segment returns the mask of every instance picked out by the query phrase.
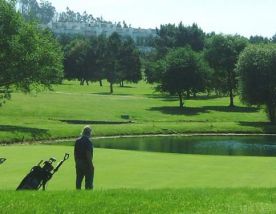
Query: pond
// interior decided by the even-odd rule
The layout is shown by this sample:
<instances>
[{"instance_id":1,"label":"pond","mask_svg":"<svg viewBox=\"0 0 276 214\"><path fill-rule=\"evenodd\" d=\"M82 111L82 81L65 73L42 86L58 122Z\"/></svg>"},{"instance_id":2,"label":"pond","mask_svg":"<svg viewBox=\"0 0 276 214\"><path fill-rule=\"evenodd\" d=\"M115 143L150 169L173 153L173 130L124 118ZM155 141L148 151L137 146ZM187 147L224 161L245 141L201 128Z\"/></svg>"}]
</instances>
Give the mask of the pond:
<instances>
[{"instance_id":1,"label":"pond","mask_svg":"<svg viewBox=\"0 0 276 214\"><path fill-rule=\"evenodd\" d=\"M96 139L93 141L96 148L104 148L126 150L148 151L153 152L179 153L184 154L199 154L214 155L247 156L276 156L276 136L156 136L154 137L137 137L129 138L131 137L116 138Z\"/></svg>"}]
</instances>

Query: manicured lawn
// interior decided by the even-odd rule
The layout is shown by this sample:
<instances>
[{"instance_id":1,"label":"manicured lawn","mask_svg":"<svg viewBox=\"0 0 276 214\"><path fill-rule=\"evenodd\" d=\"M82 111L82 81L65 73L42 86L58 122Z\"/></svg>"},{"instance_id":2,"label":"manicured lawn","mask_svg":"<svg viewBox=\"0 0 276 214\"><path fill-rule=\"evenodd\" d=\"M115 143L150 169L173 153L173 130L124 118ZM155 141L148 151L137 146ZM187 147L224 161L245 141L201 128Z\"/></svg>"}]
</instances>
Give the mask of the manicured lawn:
<instances>
[{"instance_id":1,"label":"manicured lawn","mask_svg":"<svg viewBox=\"0 0 276 214\"><path fill-rule=\"evenodd\" d=\"M46 159L53 156L60 160L65 152L72 154L73 146L45 145L16 145L0 147L0 154L8 159L0 168L0 213L213 213L276 213L276 172L275 157L242 157L191 155L172 154L126 151L102 149L95 149L95 165L96 169L95 190L91 192L84 191L80 192L74 191L74 164L72 156L61 168L49 183L46 192L19 192L13 191L29 169L41 159Z\"/></svg>"},{"instance_id":2,"label":"manicured lawn","mask_svg":"<svg viewBox=\"0 0 276 214\"><path fill-rule=\"evenodd\" d=\"M239 133L276 133L276 127L269 124L264 111L256 108L243 106L237 98L235 100L237 107L232 109L228 109L229 98L201 97L185 101L186 108L182 111L178 109L178 99L154 92L154 87L143 82L136 84L130 84L125 88L115 87L114 96L108 93L109 87L106 82L102 88L96 83L89 86L80 86L78 82L66 82L62 85L54 86L54 91L47 91L37 94L27 95L20 93L13 93L12 100L7 102L4 106L0 108L0 142L4 143L18 141L28 141L32 139L40 139L73 137L77 136L84 124L92 124L95 136L120 135L141 134L176 133L226 133L230 132ZM130 120L135 123L117 124L108 124L108 122L129 121L122 118L122 115L130 115Z\"/></svg>"},{"instance_id":3,"label":"manicured lawn","mask_svg":"<svg viewBox=\"0 0 276 214\"><path fill-rule=\"evenodd\" d=\"M272 187L276 187L276 169L275 158L271 157L237 157L223 156L189 155L127 151L103 149L95 149L95 166L96 170L95 185L96 190L103 189L125 188L144 189L185 188L233 188L242 187L259 188L264 187L268 188ZM73 146L36 145L28 146L20 145L18 146L12 146L0 147L0 155L9 159L0 168L1 173L0 180L0 189L5 190L14 190L33 165L37 164L42 159L47 159L53 156L60 160L63 156L65 152L69 152L71 157L49 183L48 190L74 190L74 180L75 178L74 165L72 154Z\"/></svg>"}]
</instances>

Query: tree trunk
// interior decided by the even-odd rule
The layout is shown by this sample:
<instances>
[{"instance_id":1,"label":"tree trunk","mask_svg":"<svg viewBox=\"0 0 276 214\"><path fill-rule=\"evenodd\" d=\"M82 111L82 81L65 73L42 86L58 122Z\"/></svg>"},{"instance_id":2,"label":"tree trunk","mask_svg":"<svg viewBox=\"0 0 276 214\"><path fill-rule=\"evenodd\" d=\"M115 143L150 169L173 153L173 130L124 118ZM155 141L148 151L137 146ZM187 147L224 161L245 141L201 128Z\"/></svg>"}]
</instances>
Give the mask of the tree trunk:
<instances>
[{"instance_id":1,"label":"tree trunk","mask_svg":"<svg viewBox=\"0 0 276 214\"><path fill-rule=\"evenodd\" d=\"M193 94L193 98L196 98L197 97L197 93L195 91Z\"/></svg>"},{"instance_id":2,"label":"tree trunk","mask_svg":"<svg viewBox=\"0 0 276 214\"><path fill-rule=\"evenodd\" d=\"M110 83L110 94L113 94L113 83Z\"/></svg>"},{"instance_id":3,"label":"tree trunk","mask_svg":"<svg viewBox=\"0 0 276 214\"><path fill-rule=\"evenodd\" d=\"M102 81L103 80L99 80L100 87L102 87L103 86Z\"/></svg>"},{"instance_id":4,"label":"tree trunk","mask_svg":"<svg viewBox=\"0 0 276 214\"><path fill-rule=\"evenodd\" d=\"M230 99L230 103L229 107L234 107L234 100L233 89L232 78L231 71L228 71L228 86Z\"/></svg>"},{"instance_id":5,"label":"tree trunk","mask_svg":"<svg viewBox=\"0 0 276 214\"><path fill-rule=\"evenodd\" d=\"M124 81L122 79L122 87L124 87Z\"/></svg>"},{"instance_id":6,"label":"tree trunk","mask_svg":"<svg viewBox=\"0 0 276 214\"><path fill-rule=\"evenodd\" d=\"M178 92L179 100L179 105L180 109L183 109L184 105L183 101L183 97L181 92Z\"/></svg>"},{"instance_id":7,"label":"tree trunk","mask_svg":"<svg viewBox=\"0 0 276 214\"><path fill-rule=\"evenodd\" d=\"M89 81L87 79L86 81L87 87L89 85Z\"/></svg>"},{"instance_id":8,"label":"tree trunk","mask_svg":"<svg viewBox=\"0 0 276 214\"><path fill-rule=\"evenodd\" d=\"M275 124L276 116L275 118L276 114L276 107L272 105L268 106L267 105L267 110L269 118L272 124Z\"/></svg>"},{"instance_id":9,"label":"tree trunk","mask_svg":"<svg viewBox=\"0 0 276 214\"><path fill-rule=\"evenodd\" d=\"M229 107L234 107L234 100L233 91L234 90L230 89L230 103Z\"/></svg>"}]
</instances>

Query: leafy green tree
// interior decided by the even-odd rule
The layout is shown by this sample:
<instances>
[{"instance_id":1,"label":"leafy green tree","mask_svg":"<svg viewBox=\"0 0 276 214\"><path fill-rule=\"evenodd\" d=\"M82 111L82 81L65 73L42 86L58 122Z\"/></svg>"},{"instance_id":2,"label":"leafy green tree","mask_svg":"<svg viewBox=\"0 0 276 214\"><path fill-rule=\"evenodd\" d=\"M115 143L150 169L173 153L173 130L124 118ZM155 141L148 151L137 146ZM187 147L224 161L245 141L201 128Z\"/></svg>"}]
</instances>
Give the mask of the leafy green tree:
<instances>
[{"instance_id":1,"label":"leafy green tree","mask_svg":"<svg viewBox=\"0 0 276 214\"><path fill-rule=\"evenodd\" d=\"M96 80L98 80L100 84L101 87L102 85L102 81L105 77L106 71L106 58L108 54L107 53L108 48L107 47L107 38L103 35L101 35L97 37L96 46Z\"/></svg>"},{"instance_id":2,"label":"leafy green tree","mask_svg":"<svg viewBox=\"0 0 276 214\"><path fill-rule=\"evenodd\" d=\"M141 69L141 65L139 53L135 45L133 40L130 38L128 38L124 41L122 41L119 54L119 61L120 83L123 88L124 84L124 80L125 81L136 83L142 79Z\"/></svg>"},{"instance_id":3,"label":"leafy green tree","mask_svg":"<svg viewBox=\"0 0 276 214\"><path fill-rule=\"evenodd\" d=\"M162 75L159 87L161 91L169 92L171 94L177 94L179 98L179 105L182 109L184 105L183 99L184 93L189 93L192 91L203 91L205 87L203 82L205 70L204 63L202 63L202 59L201 55L193 51L189 46L185 48L180 48L174 49L169 52L166 57L166 63L164 71Z\"/></svg>"},{"instance_id":4,"label":"leafy green tree","mask_svg":"<svg viewBox=\"0 0 276 214\"><path fill-rule=\"evenodd\" d=\"M180 24L178 26L178 30L176 36L176 47L184 47L187 45L188 45L195 51L202 51L204 47L205 38L205 34L202 29L200 29L196 23L192 24L192 26L184 26L181 21Z\"/></svg>"},{"instance_id":5,"label":"leafy green tree","mask_svg":"<svg viewBox=\"0 0 276 214\"><path fill-rule=\"evenodd\" d=\"M45 1L41 1L39 5L39 11L37 17L38 15L38 19L40 23L44 24L48 24L53 18L56 12L56 10L54 6L50 2L43 0Z\"/></svg>"},{"instance_id":6,"label":"leafy green tree","mask_svg":"<svg viewBox=\"0 0 276 214\"><path fill-rule=\"evenodd\" d=\"M119 55L122 43L122 41L120 35L117 33L115 32L108 38L107 43L107 47L105 57L105 76L107 80L110 84L110 92L112 95L113 91L113 87L114 83L118 83L120 80L120 72Z\"/></svg>"},{"instance_id":7,"label":"leafy green tree","mask_svg":"<svg viewBox=\"0 0 276 214\"><path fill-rule=\"evenodd\" d=\"M70 80L74 79L78 79L79 80L81 85L83 85L85 81L87 84L90 79L90 71L88 55L89 50L90 46L89 41L85 39L75 39L65 47L65 56L64 63L65 73L65 77Z\"/></svg>"},{"instance_id":8,"label":"leafy green tree","mask_svg":"<svg viewBox=\"0 0 276 214\"><path fill-rule=\"evenodd\" d=\"M184 47L188 45L195 51L199 51L203 50L204 46L205 37L205 33L195 24L191 26L184 26L181 21L178 26L177 26L173 24L161 25L159 30L158 28L157 31L157 37L155 43L156 49L157 47L158 52L161 57L165 55L172 48L180 47Z\"/></svg>"},{"instance_id":9,"label":"leafy green tree","mask_svg":"<svg viewBox=\"0 0 276 214\"><path fill-rule=\"evenodd\" d=\"M265 44L270 43L270 39L266 38L268 37L258 36L250 36L249 41L251 44L256 44L263 43Z\"/></svg>"},{"instance_id":10,"label":"leafy green tree","mask_svg":"<svg viewBox=\"0 0 276 214\"><path fill-rule=\"evenodd\" d=\"M14 86L25 92L30 92L33 88L36 89L42 85L47 88L50 88L52 83L56 83L60 82L63 75L63 64L62 66L63 54L57 42L53 37L51 33L47 31L41 31L36 25L24 22L20 15L16 12L14 6L3 0L0 0L0 25L2 29L0 32L0 48L1 52L0 57L0 84L1 92L5 95L1 97L7 97L10 87Z\"/></svg>"},{"instance_id":11,"label":"leafy green tree","mask_svg":"<svg viewBox=\"0 0 276 214\"><path fill-rule=\"evenodd\" d=\"M159 59L161 60L151 60L146 62L145 69L145 73L146 81L151 84L156 83L160 83L161 79L161 75L165 70L166 65L166 61L163 59Z\"/></svg>"},{"instance_id":12,"label":"leafy green tree","mask_svg":"<svg viewBox=\"0 0 276 214\"><path fill-rule=\"evenodd\" d=\"M22 15L26 21L33 21L37 19L38 18L37 14L39 13L39 5L37 1L35 0L20 0L18 1L19 5L19 10Z\"/></svg>"},{"instance_id":13,"label":"leafy green tree","mask_svg":"<svg viewBox=\"0 0 276 214\"><path fill-rule=\"evenodd\" d=\"M48 24L53 18L56 12L56 10L52 3L44 0L40 1L39 3L35 0L18 0L18 5L19 11L25 19L27 21L37 21L40 23L44 24Z\"/></svg>"},{"instance_id":14,"label":"leafy green tree","mask_svg":"<svg viewBox=\"0 0 276 214\"><path fill-rule=\"evenodd\" d=\"M252 45L248 47L241 53L237 66L237 70L240 75L240 81L241 97L244 102L251 105L265 105L266 107L269 118L272 123L276 123L276 74L275 70L276 64L276 45L270 45Z\"/></svg>"},{"instance_id":15,"label":"leafy green tree","mask_svg":"<svg viewBox=\"0 0 276 214\"><path fill-rule=\"evenodd\" d=\"M223 92L227 91L229 95L230 99L230 107L234 107L234 92L237 88L237 75L235 71L235 67L240 53L246 47L247 43L247 39L244 38L237 35L233 36L229 35L212 35L207 41L205 52L205 56L208 61L210 65L215 71L217 85L214 85L216 89Z\"/></svg>"}]
</instances>

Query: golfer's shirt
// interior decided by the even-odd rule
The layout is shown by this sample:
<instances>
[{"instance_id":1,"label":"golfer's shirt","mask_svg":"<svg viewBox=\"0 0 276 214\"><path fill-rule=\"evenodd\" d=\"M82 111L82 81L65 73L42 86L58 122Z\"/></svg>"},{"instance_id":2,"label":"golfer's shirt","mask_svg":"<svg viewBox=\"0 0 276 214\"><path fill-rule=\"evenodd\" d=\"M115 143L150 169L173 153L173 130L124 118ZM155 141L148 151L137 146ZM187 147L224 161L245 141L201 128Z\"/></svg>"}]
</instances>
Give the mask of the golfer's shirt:
<instances>
[{"instance_id":1,"label":"golfer's shirt","mask_svg":"<svg viewBox=\"0 0 276 214\"><path fill-rule=\"evenodd\" d=\"M76 141L74 149L75 156L77 160L86 160L86 154L87 152L91 152L93 158L93 145L91 141L90 141L88 137L84 136L81 137L76 140Z\"/></svg>"}]
</instances>

